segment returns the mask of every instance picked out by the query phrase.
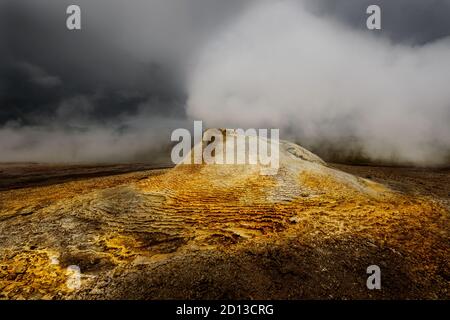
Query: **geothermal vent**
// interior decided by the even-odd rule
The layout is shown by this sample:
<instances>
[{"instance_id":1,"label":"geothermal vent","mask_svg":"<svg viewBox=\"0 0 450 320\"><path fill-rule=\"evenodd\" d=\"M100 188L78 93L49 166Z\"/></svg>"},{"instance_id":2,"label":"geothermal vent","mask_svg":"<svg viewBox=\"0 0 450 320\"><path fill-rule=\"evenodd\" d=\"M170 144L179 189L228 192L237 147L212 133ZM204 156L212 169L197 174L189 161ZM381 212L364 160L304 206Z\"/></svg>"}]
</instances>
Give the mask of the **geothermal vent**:
<instances>
[{"instance_id":1,"label":"geothermal vent","mask_svg":"<svg viewBox=\"0 0 450 320\"><path fill-rule=\"evenodd\" d=\"M437 267L445 257L448 249L441 235L446 235L438 228L449 224L435 222L444 217L445 210L436 203L396 193L380 184L331 168L317 156L297 145L286 141L271 141L257 137L250 137L248 142L269 143L278 148L277 170L268 173L266 164L216 164L212 162L189 165L181 164L169 170L155 170L83 181L74 181L36 188L28 188L0 193L0 265L7 267L0 271L6 274L2 294L10 298L56 297L73 298L218 298L231 297L256 298L281 297L312 297L318 292L323 296L330 296L336 293L328 284L341 283L352 286L342 294L359 298L368 296L363 282L359 290L361 274L372 261L395 261L394 269L403 264L403 255L418 268L417 275L402 276L414 278L416 282L398 280L401 286L419 282L423 260ZM226 140L240 138L238 133L220 131L225 139L216 145L226 148ZM428 231L413 238L406 231L415 228ZM447 283L432 277L433 288L444 288ZM256 150L249 148L245 153L247 158L256 157ZM286 286L285 281L300 281L296 285ZM380 246L389 246L393 251L380 251ZM217 148L212 152L216 158L220 153ZM358 252L353 257L347 252ZM187 158L196 157L192 152Z\"/></svg>"},{"instance_id":2,"label":"geothermal vent","mask_svg":"<svg viewBox=\"0 0 450 320\"><path fill-rule=\"evenodd\" d=\"M180 164L164 177L167 189L177 190L177 194L182 194L184 189L190 193L189 202L197 198L201 202L203 197L207 199L214 198L219 204L221 200L231 205L230 198L221 196L232 193L236 208L247 205L252 206L258 203L272 204L289 202L307 197L323 197L331 196L337 192L342 193L347 190L350 197L356 194L361 196L374 197L381 196L385 188L378 184L329 167L321 158L298 145L287 141L272 140L264 137L252 136L246 136L230 129L207 129L204 135L204 140L209 141L211 136L219 134L223 137L215 144L213 153L206 150L208 155L212 154L208 162L202 159L195 164L195 158L211 144L202 141L201 146L196 145L186 157L188 164ZM271 152L276 151L271 163L261 163L259 152L264 145L263 157ZM232 164L227 164L226 159L233 159ZM238 158L244 159L239 163Z\"/></svg>"}]
</instances>

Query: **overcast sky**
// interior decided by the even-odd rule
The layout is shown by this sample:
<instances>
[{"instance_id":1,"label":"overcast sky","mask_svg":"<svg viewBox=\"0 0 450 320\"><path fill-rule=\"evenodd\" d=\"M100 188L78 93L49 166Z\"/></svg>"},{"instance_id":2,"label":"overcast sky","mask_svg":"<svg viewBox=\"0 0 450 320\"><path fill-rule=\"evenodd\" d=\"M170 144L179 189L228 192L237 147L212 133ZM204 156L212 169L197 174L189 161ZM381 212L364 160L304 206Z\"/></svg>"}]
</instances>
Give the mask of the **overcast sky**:
<instances>
[{"instance_id":1,"label":"overcast sky","mask_svg":"<svg viewBox=\"0 0 450 320\"><path fill-rule=\"evenodd\" d=\"M220 125L219 119L226 118L226 125L235 126L244 124L278 126L291 136L313 147L328 141L333 142L351 137L366 145L364 154L375 159L388 160L392 158L424 164L431 160L422 153L442 150L431 163L446 162L448 131L445 127L450 117L450 102L444 88L431 92L418 90L420 105L414 105L419 118L431 113L436 115L425 122L410 122L424 127L425 138L401 139L380 153L379 142L387 138L374 132L366 135L339 119L348 116L347 105L358 102L353 96L367 95L367 87L349 84L354 90L342 90L334 107L336 118L329 120L330 112L322 105L315 107L319 114L307 112L302 105L321 100L312 94L305 100L292 97L290 107L284 107L282 93L276 93L279 88L289 86L283 79L278 82L262 82L246 92L249 84L259 82L244 72L255 69L272 70L292 69L279 75L301 83L306 79L297 79L295 74L306 74L306 69L324 61L296 63L293 56L264 56L265 46L277 46L279 52L297 52L289 45L297 41L313 47L317 42L323 56L336 55L335 65L345 64L346 70L353 69L349 58L353 52L361 52L361 61L357 60L354 67L359 68L371 59L378 63L387 60L403 73L409 72L397 55L412 57L424 66L410 73L415 77L432 77L442 64L442 72L447 71L449 55L447 38L450 34L450 0L288 0L284 1L220 0L39 0L0 0L0 157L0 161L124 161L145 160L163 144L168 142L171 130L179 126L190 126L192 118ZM251 112L256 112L251 104L239 104L240 113L230 108L225 116L219 112L226 103L212 98L236 89L244 96L255 95L264 103L270 102L268 116L257 123L242 121L242 115L252 118ZM382 9L382 30L374 32L365 29L366 9L369 4L379 4ZM68 31L65 26L66 9L69 4L79 4L82 10L82 31ZM398 114L412 111L405 107L407 93L393 95L382 85L379 94L399 102ZM390 135L396 136L395 128L403 128L405 137L414 129L402 119L400 124L393 120L387 129ZM298 123L299 128L287 121L270 122L266 119L289 118L299 110L307 119ZM399 76L386 69L386 79L374 70L380 82ZM244 49L251 57L248 63L235 54ZM218 69L229 61L229 80ZM317 67L316 71L329 79L335 75ZM411 84L400 88L406 92L423 84ZM362 74L354 73L355 83L362 83ZM437 95L436 100L420 98L432 93ZM436 147L417 152L425 145L430 143ZM267 98L267 88L275 88L274 94ZM446 75L436 74L440 82L447 80ZM431 123L438 127L431 133L427 126ZM341 45L330 45L330 39L337 39ZM214 44L219 41L223 46L219 52ZM311 122L318 123L312 130L307 128ZM371 111L363 108L352 114ZM328 101L338 97L334 94L327 97ZM377 141L370 140L368 136L376 136ZM267 19L267 23L261 22L260 17ZM208 105L195 105L199 101ZM328 45L320 43L322 38Z\"/></svg>"}]
</instances>

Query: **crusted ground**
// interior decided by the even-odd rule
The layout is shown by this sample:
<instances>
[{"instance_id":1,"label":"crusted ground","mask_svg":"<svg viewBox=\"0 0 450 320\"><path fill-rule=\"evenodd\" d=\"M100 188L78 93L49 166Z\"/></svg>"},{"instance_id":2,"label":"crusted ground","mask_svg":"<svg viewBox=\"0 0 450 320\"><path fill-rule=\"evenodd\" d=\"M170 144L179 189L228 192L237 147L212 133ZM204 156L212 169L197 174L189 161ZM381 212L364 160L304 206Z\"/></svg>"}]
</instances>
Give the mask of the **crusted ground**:
<instances>
[{"instance_id":1,"label":"crusted ground","mask_svg":"<svg viewBox=\"0 0 450 320\"><path fill-rule=\"evenodd\" d=\"M376 167L328 166L299 147L287 143L282 145L281 166L276 176L261 176L257 166L239 165L182 165L172 169L163 169L80 179L69 178L45 185L7 185L0 193L0 299L97 299L244 298L248 299L359 298L450 298L450 218L448 189L450 174L448 170L424 170ZM366 288L366 268L374 263L382 269L382 290L371 291ZM72 287L73 272L66 269L76 265L80 271L81 287Z\"/></svg>"}]
</instances>

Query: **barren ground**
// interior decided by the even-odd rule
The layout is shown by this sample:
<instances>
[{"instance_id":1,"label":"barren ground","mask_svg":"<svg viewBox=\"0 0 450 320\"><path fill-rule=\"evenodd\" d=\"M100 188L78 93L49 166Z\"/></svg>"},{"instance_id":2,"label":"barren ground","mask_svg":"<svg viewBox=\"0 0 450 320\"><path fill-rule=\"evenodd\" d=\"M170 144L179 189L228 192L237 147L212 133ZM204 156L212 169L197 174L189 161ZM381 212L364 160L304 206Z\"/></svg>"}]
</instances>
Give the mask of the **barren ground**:
<instances>
[{"instance_id":1,"label":"barren ground","mask_svg":"<svg viewBox=\"0 0 450 320\"><path fill-rule=\"evenodd\" d=\"M298 177L305 189L291 190L285 201L268 201L275 182L269 178L244 178L245 172L224 173L223 181L207 181L207 176L197 174L200 168L160 169L151 170L143 165L96 166L54 166L30 164L0 165L0 298L5 299L241 299L350 299L397 298L450 299L450 170L338 165L331 166L365 179L361 180L372 188L390 188L380 196L368 197L325 177L308 176L307 172ZM382 271L382 289L373 291L366 289L366 267L373 264L379 265ZM73 290L67 286L68 275L67 267L71 265L79 266L81 273L81 287ZM228 184L231 177L241 177L239 181Z\"/></svg>"}]
</instances>

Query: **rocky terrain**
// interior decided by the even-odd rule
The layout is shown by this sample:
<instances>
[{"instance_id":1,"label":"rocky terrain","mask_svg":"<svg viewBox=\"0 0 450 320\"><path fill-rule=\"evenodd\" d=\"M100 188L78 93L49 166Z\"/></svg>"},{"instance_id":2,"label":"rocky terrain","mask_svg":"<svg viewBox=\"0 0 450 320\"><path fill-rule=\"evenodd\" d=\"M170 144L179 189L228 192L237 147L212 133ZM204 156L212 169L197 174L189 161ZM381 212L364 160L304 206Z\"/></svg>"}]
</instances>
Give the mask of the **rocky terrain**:
<instances>
[{"instance_id":1,"label":"rocky terrain","mask_svg":"<svg viewBox=\"0 0 450 320\"><path fill-rule=\"evenodd\" d=\"M274 176L261 176L257 165L182 165L168 169L152 169L130 166L130 172L123 166L104 168L33 166L6 165L1 167L0 216L0 299L340 299L450 299L450 293L450 174L449 170L330 165L295 144L283 141L280 146L280 168ZM382 290L368 290L366 286L366 268L373 264L380 266L382 274Z\"/></svg>"}]
</instances>

